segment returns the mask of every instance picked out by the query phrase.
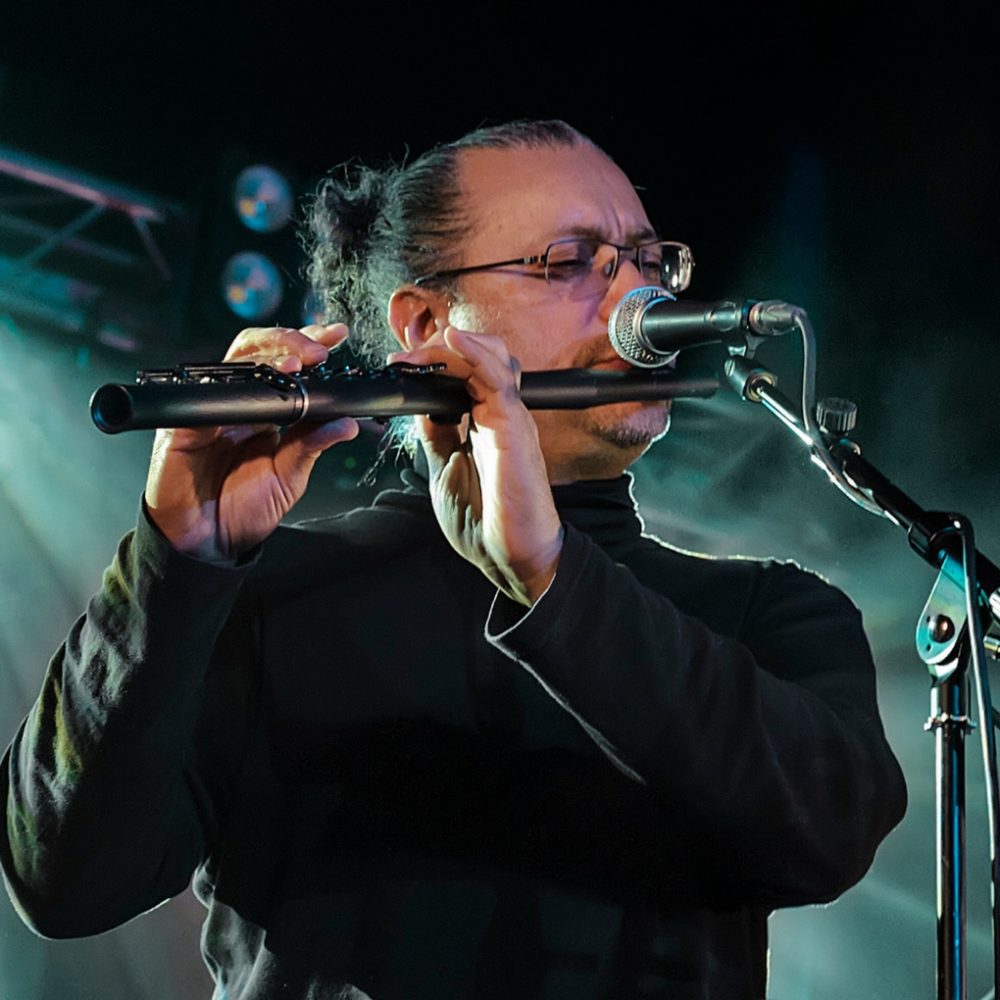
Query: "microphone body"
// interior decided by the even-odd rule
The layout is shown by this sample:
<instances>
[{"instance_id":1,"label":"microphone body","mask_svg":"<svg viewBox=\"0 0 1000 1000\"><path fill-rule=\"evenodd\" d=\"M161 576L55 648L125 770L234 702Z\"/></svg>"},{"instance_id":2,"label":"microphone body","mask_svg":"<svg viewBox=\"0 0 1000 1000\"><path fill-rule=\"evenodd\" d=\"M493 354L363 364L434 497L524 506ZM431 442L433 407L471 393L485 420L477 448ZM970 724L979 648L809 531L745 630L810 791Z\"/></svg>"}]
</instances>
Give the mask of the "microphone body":
<instances>
[{"instance_id":1,"label":"microphone body","mask_svg":"<svg viewBox=\"0 0 1000 1000\"><path fill-rule=\"evenodd\" d=\"M609 319L609 336L617 353L632 364L644 368L659 367L672 361L681 349L719 342L735 346L743 343L748 333L766 337L786 333L795 328L798 318L804 314L800 307L774 300L760 302L755 300L706 302L678 301L661 287L644 285L627 294L616 306Z\"/></svg>"},{"instance_id":2,"label":"microphone body","mask_svg":"<svg viewBox=\"0 0 1000 1000\"><path fill-rule=\"evenodd\" d=\"M171 369L141 374L138 384L110 384L100 387L91 397L90 412L95 425L107 434L163 427L187 427L256 424L290 425L304 419L321 422L344 416L382 419L415 413L454 419L471 408L464 381L439 373L386 369L373 373L350 369L336 374L284 376L264 365L239 364ZM526 406L533 409L576 409L616 402L712 396L720 384L713 374L699 374L681 377L672 372L624 372L580 369L523 373L519 395Z\"/></svg>"}]
</instances>

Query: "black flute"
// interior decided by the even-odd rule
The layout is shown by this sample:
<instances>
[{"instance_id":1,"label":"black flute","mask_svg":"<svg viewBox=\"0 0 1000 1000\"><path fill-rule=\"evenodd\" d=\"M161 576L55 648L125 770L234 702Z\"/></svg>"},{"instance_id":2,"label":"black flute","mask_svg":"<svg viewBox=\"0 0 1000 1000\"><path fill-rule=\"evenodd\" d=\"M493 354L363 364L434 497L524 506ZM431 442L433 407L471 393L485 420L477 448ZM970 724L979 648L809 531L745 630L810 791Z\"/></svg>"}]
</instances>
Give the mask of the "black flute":
<instances>
[{"instance_id":1,"label":"black flute","mask_svg":"<svg viewBox=\"0 0 1000 1000\"><path fill-rule=\"evenodd\" d=\"M454 421L471 408L464 381L442 374L445 365L414 366L401 362L373 372L351 367L331 369L326 362L295 374L283 374L266 365L243 362L227 364L184 364L171 368L139 371L136 384L107 384L97 389L90 400L91 417L98 428L108 434L140 429L251 424L291 425L301 420L322 422L342 417L386 419L400 415L423 414ZM522 401L531 409L576 409L616 402L712 396L718 388L718 379L710 374L679 375L668 369L621 371L567 369L523 373L519 390Z\"/></svg>"}]
</instances>

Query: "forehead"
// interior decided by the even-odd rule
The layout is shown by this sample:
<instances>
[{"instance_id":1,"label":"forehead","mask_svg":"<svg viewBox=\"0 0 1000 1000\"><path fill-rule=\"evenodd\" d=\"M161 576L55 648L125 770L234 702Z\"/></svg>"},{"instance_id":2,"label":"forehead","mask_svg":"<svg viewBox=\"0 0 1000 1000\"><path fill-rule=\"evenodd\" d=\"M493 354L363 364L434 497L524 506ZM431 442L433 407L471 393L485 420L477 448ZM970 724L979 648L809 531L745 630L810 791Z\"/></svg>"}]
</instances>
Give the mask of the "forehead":
<instances>
[{"instance_id":1,"label":"forehead","mask_svg":"<svg viewBox=\"0 0 1000 1000\"><path fill-rule=\"evenodd\" d=\"M467 218L471 225L465 255L483 253L495 248L504 255L538 253L540 245L553 239L582 232L593 232L621 244L651 234L652 228L637 193L625 174L607 155L587 143L573 146L501 149L476 149L464 151L459 162L459 176Z\"/></svg>"}]
</instances>

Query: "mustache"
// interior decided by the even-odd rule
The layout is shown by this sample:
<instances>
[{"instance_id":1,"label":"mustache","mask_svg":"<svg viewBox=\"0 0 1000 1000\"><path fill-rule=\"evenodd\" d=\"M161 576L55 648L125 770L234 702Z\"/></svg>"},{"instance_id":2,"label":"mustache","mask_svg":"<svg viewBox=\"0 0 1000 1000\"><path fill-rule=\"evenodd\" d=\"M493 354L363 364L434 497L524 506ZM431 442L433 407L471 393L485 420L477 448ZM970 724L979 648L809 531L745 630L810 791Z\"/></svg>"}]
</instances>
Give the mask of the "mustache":
<instances>
[{"instance_id":1,"label":"mustache","mask_svg":"<svg viewBox=\"0 0 1000 1000\"><path fill-rule=\"evenodd\" d=\"M635 367L616 353L609 340L605 339L588 346L580 351L573 359L570 367L589 368L604 364L613 363L621 366L624 371ZM677 358L672 358L668 363L661 367L669 369L676 368Z\"/></svg>"}]
</instances>

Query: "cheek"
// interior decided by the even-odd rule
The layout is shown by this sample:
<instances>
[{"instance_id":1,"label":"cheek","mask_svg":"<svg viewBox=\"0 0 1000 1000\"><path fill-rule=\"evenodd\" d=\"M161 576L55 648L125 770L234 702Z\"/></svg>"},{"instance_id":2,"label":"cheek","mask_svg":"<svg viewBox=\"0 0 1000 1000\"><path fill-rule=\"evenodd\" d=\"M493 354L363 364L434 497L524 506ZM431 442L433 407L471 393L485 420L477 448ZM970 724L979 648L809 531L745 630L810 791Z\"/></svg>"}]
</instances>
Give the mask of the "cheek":
<instances>
[{"instance_id":1,"label":"cheek","mask_svg":"<svg viewBox=\"0 0 1000 1000\"><path fill-rule=\"evenodd\" d=\"M464 302L457 302L450 306L447 319L449 324L455 328L472 332L478 332L486 329L483 322L485 310L480 305Z\"/></svg>"},{"instance_id":2,"label":"cheek","mask_svg":"<svg viewBox=\"0 0 1000 1000\"><path fill-rule=\"evenodd\" d=\"M499 304L461 302L453 305L449 310L448 321L454 327L468 331L492 334L502 338L511 356L517 358L523 370L535 370L548 367L543 356L544 337L536 334L537 327L544 325L534 318L531 310L504 308Z\"/></svg>"},{"instance_id":3,"label":"cheek","mask_svg":"<svg viewBox=\"0 0 1000 1000\"><path fill-rule=\"evenodd\" d=\"M603 327L590 303L570 303L550 297L544 303L511 295L501 301L456 302L449 310L448 321L459 329L494 334L502 337L510 354L518 360L523 370L534 371L580 366L581 359L595 353L595 332L599 340Z\"/></svg>"}]
</instances>

